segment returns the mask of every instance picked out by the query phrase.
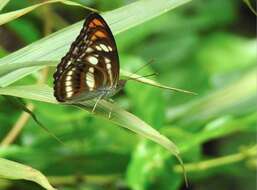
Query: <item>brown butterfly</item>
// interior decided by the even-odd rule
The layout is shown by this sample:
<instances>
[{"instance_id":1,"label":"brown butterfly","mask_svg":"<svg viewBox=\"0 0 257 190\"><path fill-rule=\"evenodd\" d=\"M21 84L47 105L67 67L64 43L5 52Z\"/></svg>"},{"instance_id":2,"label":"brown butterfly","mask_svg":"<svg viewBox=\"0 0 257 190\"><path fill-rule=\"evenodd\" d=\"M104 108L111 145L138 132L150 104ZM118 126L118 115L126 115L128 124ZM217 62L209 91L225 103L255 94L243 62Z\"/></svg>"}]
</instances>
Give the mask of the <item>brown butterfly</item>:
<instances>
[{"instance_id":1,"label":"brown butterfly","mask_svg":"<svg viewBox=\"0 0 257 190\"><path fill-rule=\"evenodd\" d=\"M91 13L87 18L78 36L71 46L68 52L61 60L54 75L54 95L59 102L73 102L71 103L97 98L99 100L103 98L108 98L112 96L122 88L125 84L125 80L119 80L119 59L115 40L109 27L103 18L98 13Z\"/></svg>"}]
</instances>

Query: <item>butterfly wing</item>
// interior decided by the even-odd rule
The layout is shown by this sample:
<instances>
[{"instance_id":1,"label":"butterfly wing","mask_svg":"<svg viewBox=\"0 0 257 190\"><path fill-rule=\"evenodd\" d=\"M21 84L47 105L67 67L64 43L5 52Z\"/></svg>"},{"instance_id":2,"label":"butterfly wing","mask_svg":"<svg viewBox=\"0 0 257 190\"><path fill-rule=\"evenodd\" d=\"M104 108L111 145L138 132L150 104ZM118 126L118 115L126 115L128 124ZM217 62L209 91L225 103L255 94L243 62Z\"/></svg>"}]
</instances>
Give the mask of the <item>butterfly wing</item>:
<instances>
[{"instance_id":1,"label":"butterfly wing","mask_svg":"<svg viewBox=\"0 0 257 190\"><path fill-rule=\"evenodd\" d=\"M101 89L111 89L116 87L119 79L119 61L116 44L114 38L108 25L100 15L92 12L86 20L80 34L72 44L69 51L62 59L54 75L54 94L57 100L63 102L75 99L82 96L86 99L96 98L101 93Z\"/></svg>"}]
</instances>

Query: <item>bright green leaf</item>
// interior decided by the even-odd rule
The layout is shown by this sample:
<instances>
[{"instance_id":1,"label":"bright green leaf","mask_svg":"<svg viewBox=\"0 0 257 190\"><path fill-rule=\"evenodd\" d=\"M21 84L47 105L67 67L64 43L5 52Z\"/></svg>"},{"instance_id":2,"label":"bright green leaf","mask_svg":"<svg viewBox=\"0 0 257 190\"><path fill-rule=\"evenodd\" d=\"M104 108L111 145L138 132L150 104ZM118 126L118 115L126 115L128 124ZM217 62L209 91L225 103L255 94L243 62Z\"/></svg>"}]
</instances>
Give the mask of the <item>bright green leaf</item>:
<instances>
[{"instance_id":1,"label":"bright green leaf","mask_svg":"<svg viewBox=\"0 0 257 190\"><path fill-rule=\"evenodd\" d=\"M0 159L0 178L12 179L16 180L18 179L22 179L32 181L37 183L43 187L48 190L55 190L49 183L46 177L40 172L28 166L15 162L1 158Z\"/></svg>"},{"instance_id":2,"label":"bright green leaf","mask_svg":"<svg viewBox=\"0 0 257 190\"><path fill-rule=\"evenodd\" d=\"M0 60L0 65L13 68L12 64L19 63L31 62L36 61L53 61L60 60L67 50L72 42L78 34L82 26L83 22L82 21L75 24L57 32L19 50L1 59ZM120 8L103 14L103 16L109 24L114 34L117 34L128 29L133 27L162 14L181 5L190 1L191 0L173 0L175 1L165 0L158 1L154 0L141 0ZM35 71L36 71L42 67L35 67L33 68L23 68L8 74L0 78L0 86L6 86Z\"/></svg>"},{"instance_id":3,"label":"bright green leaf","mask_svg":"<svg viewBox=\"0 0 257 190\"><path fill-rule=\"evenodd\" d=\"M96 107L96 113L116 124L120 126L124 127L132 131L159 144L164 147L177 157L179 152L175 144L168 139L157 131L151 127L146 123L132 114L115 105L108 102L102 99ZM0 88L0 94L14 96L29 99L40 101L57 104L58 103L53 96L53 92L51 88L47 86L33 85L28 86L17 86L12 87ZM95 103L94 99L86 102L74 105L76 106L89 111L92 111L92 107L93 107ZM109 112L112 112L110 120L109 117Z\"/></svg>"},{"instance_id":4,"label":"bright green leaf","mask_svg":"<svg viewBox=\"0 0 257 190\"><path fill-rule=\"evenodd\" d=\"M19 10L14 11L2 14L0 14L0 25L2 25L13 20L18 18L32 11L37 8L47 4L55 3L60 2L58 3L63 3L68 5L77 6L85 7L82 5L78 3L67 0L50 0L48 1L47 1L33 5L29 7L24 8ZM86 7L84 8L86 8L90 10L94 10L93 9Z\"/></svg>"},{"instance_id":5,"label":"bright green leaf","mask_svg":"<svg viewBox=\"0 0 257 190\"><path fill-rule=\"evenodd\" d=\"M10 0L1 0L0 5L0 11L8 4Z\"/></svg>"}]
</instances>

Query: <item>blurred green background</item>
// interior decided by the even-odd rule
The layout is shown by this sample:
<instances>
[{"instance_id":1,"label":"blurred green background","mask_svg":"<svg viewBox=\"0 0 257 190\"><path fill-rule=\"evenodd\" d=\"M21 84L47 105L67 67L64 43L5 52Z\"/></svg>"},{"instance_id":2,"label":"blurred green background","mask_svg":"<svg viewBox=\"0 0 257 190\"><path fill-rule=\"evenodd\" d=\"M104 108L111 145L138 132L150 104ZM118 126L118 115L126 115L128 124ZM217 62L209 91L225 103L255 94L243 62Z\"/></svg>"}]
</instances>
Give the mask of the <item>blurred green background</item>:
<instances>
[{"instance_id":1,"label":"blurred green background","mask_svg":"<svg viewBox=\"0 0 257 190\"><path fill-rule=\"evenodd\" d=\"M256 67L256 17L242 0L195 0L150 21L115 36L119 51L121 67L125 70L134 71L154 58L154 63L150 65L139 74L158 73L155 80L164 84L193 91L199 94L195 96L167 91L135 82L130 80L124 90L114 98L116 103L148 123L176 143L181 151L189 177L190 190L226 190L230 189L241 190L252 190L256 188ZM40 121L69 146L65 147L39 128L32 119L28 119L17 137L5 147L0 145L0 156L12 160L34 167L47 176L51 184L59 189L66 190L171 190L186 189L182 174L178 168L178 162L161 147L127 130L118 127L103 119L97 118L90 113L77 109L33 101L23 100L34 107L34 112ZM88 12L81 8L56 4L42 7L18 19L8 23L0 28L0 58L62 28L85 18ZM22 110L1 95L0 100L0 143L5 139L11 129L21 121ZM132 0L78 0L77 2L104 12L129 4ZM26 181L12 181L0 179L0 190L35 190L43 188L33 183ZM26 1L12 0L3 11L7 12L30 6L31 2L38 3L43 1ZM15 84L33 84L39 79L40 72L21 79ZM47 82L51 84L54 67L46 71Z\"/></svg>"}]
</instances>

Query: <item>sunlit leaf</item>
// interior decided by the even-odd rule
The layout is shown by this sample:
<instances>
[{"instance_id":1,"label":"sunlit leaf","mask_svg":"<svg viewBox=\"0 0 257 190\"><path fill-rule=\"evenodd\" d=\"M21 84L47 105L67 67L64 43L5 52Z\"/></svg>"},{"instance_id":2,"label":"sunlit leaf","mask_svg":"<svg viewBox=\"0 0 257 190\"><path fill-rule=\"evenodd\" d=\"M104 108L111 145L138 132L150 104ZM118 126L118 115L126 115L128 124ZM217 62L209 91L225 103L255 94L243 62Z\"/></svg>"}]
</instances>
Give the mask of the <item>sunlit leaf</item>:
<instances>
[{"instance_id":1,"label":"sunlit leaf","mask_svg":"<svg viewBox=\"0 0 257 190\"><path fill-rule=\"evenodd\" d=\"M67 0L51 0L47 1L33 5L29 7L24 8L19 10L14 11L2 14L0 14L0 25L2 25L13 20L18 18L28 13L41 6L48 4L60 2L61 3L74 6L78 6L86 8L90 10L95 10L88 7L84 7L84 6L78 3Z\"/></svg>"},{"instance_id":2,"label":"sunlit leaf","mask_svg":"<svg viewBox=\"0 0 257 190\"><path fill-rule=\"evenodd\" d=\"M121 74L128 78L145 84L150 85L155 87L164 89L173 91L178 92L194 95L197 95L197 93L181 89L167 86L159 83L153 80L143 77L139 75L127 72L122 70Z\"/></svg>"},{"instance_id":3,"label":"sunlit leaf","mask_svg":"<svg viewBox=\"0 0 257 190\"><path fill-rule=\"evenodd\" d=\"M31 62L36 61L53 61L60 60L67 50L72 42L78 34L82 26L83 22L82 21L75 24L57 32L19 50L1 59L0 60L0 65L12 68L12 64L19 63ZM150 0L146 1L140 0L142 1L137 1L128 5L103 14L102 15L106 20L111 27L112 31L115 35L119 33L160 15L185 3L189 2L191 0L176 0L172 1L168 0L160 0L162 1ZM42 67L36 67L32 68L23 68L8 74L4 76L0 77L0 86L6 86L35 71L36 71Z\"/></svg>"},{"instance_id":4,"label":"sunlit leaf","mask_svg":"<svg viewBox=\"0 0 257 190\"><path fill-rule=\"evenodd\" d=\"M96 113L101 116L119 125L137 133L146 138L150 139L155 142L163 146L173 154L177 156L179 152L177 148L174 143L173 143L168 139L157 131L151 127L149 125L132 114L115 105L104 100L101 100L96 108ZM31 85L27 86L17 86L2 88L0 88L0 94L14 96L29 99L40 101L57 104L58 103L53 96L53 92L51 88L45 85ZM95 103L94 99L86 102L74 105L74 106L79 107L86 110L91 111ZM111 112L111 118L109 118L109 112Z\"/></svg>"},{"instance_id":5,"label":"sunlit leaf","mask_svg":"<svg viewBox=\"0 0 257 190\"><path fill-rule=\"evenodd\" d=\"M6 159L0 158L0 178L12 179L15 180L22 179L32 181L36 183L37 183L43 187L48 190L56 190L50 184L47 179L42 173L35 169L31 167L15 162L11 161Z\"/></svg>"},{"instance_id":6,"label":"sunlit leaf","mask_svg":"<svg viewBox=\"0 0 257 190\"><path fill-rule=\"evenodd\" d=\"M178 120L183 117L183 123L191 123L194 121L199 121L203 122L212 118L216 116L227 112L228 110L231 114L239 112L242 113L243 109L247 112L256 108L256 69L253 69L253 71L249 72L243 76L240 80L238 80L231 84L204 97L189 103L172 108L169 109L167 113L167 118L171 121ZM242 110L235 109L239 104Z\"/></svg>"},{"instance_id":7,"label":"sunlit leaf","mask_svg":"<svg viewBox=\"0 0 257 190\"><path fill-rule=\"evenodd\" d=\"M0 11L8 4L10 0L2 0L0 3Z\"/></svg>"}]
</instances>

